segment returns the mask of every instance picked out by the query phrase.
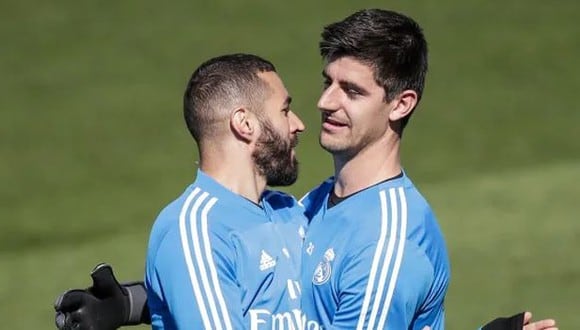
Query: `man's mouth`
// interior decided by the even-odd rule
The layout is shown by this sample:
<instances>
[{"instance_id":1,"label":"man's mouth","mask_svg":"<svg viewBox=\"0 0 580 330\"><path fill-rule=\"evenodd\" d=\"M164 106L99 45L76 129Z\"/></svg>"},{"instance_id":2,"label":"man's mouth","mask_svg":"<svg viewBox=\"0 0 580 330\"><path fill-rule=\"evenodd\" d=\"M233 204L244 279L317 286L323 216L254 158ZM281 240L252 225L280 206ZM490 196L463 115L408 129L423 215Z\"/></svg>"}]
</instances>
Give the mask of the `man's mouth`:
<instances>
[{"instance_id":1,"label":"man's mouth","mask_svg":"<svg viewBox=\"0 0 580 330\"><path fill-rule=\"evenodd\" d=\"M342 121L332 117L324 116L323 118L323 122L322 124L324 128L329 129L333 129L339 128L346 127L349 125L348 124Z\"/></svg>"}]
</instances>

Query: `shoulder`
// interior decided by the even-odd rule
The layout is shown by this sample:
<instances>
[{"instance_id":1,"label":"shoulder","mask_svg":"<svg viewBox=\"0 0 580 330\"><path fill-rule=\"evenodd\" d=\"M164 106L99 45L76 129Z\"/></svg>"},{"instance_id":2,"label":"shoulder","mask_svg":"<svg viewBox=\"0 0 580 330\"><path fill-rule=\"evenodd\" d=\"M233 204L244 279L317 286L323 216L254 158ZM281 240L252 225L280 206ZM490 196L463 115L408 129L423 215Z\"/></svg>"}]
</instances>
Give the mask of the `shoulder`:
<instances>
[{"instance_id":1,"label":"shoulder","mask_svg":"<svg viewBox=\"0 0 580 330\"><path fill-rule=\"evenodd\" d=\"M225 221L219 221L224 218L222 205L217 198L192 185L187 188L179 197L167 205L158 215L152 227L149 239L148 252L148 258L155 259L158 253L164 253L162 251L169 253L183 248L183 244L198 241L202 241L205 236L210 238L221 237L225 241L229 241L230 233L232 229L226 225Z\"/></svg>"},{"instance_id":2,"label":"shoulder","mask_svg":"<svg viewBox=\"0 0 580 330\"><path fill-rule=\"evenodd\" d=\"M161 210L156 219L152 229L152 234L163 235L171 229L179 228L180 220L189 221L193 219L197 221L205 220L210 217L214 219L213 215L220 212L216 212L220 207L219 199L211 193L205 191L194 185L190 185L180 196L171 202Z\"/></svg>"},{"instance_id":3,"label":"shoulder","mask_svg":"<svg viewBox=\"0 0 580 330\"><path fill-rule=\"evenodd\" d=\"M439 230L436 218L432 208L425 198L417 188L407 177L403 184L399 187L395 189L394 196L400 206L401 212L401 217L405 217L409 227L409 232L413 232L416 227L428 227L434 229Z\"/></svg>"},{"instance_id":4,"label":"shoulder","mask_svg":"<svg viewBox=\"0 0 580 330\"><path fill-rule=\"evenodd\" d=\"M407 210L407 239L415 245L423 252L433 266L436 272L448 272L449 267L449 263L446 245L444 236L434 212L430 205L424 197L413 184L405 186L403 192Z\"/></svg>"},{"instance_id":5,"label":"shoulder","mask_svg":"<svg viewBox=\"0 0 580 330\"><path fill-rule=\"evenodd\" d=\"M150 237L150 243L161 242L168 233L173 229L178 228L180 218L184 212L184 208L187 204L187 200L193 190L194 189L190 186L178 197L164 207L157 216L151 230Z\"/></svg>"}]
</instances>

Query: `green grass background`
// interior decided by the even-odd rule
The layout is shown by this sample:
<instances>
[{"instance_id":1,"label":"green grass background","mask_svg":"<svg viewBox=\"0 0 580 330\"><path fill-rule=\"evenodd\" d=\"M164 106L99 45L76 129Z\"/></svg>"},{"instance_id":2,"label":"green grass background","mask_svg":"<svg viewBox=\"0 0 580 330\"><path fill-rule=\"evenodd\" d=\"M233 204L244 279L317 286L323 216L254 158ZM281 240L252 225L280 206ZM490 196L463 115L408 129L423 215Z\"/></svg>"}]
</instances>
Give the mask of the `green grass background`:
<instances>
[{"instance_id":1,"label":"green grass background","mask_svg":"<svg viewBox=\"0 0 580 330\"><path fill-rule=\"evenodd\" d=\"M318 114L315 105L321 89L321 61L316 50L321 27L364 7L382 7L403 11L420 22L430 43L430 71L423 101L404 138L404 164L437 213L448 242L452 263L452 280L447 302L447 329L473 329L492 316L530 309L539 317L556 317L562 329L576 329L580 321L580 261L577 252L580 248L580 140L577 130L580 120L577 98L580 84L580 26L577 22L580 5L576 0L368 1L134 1L49 1L0 1L0 274L0 311L3 329L53 329L52 300L64 289L89 285L88 271L99 261L112 262L121 280L142 278L148 231L158 211L194 178L196 153L181 118L181 95L189 75L200 62L212 56L232 52L253 52L273 60L295 99L294 109L309 125L299 147L302 168L300 180L289 191L299 195L330 174L330 158L317 146Z\"/></svg>"}]
</instances>

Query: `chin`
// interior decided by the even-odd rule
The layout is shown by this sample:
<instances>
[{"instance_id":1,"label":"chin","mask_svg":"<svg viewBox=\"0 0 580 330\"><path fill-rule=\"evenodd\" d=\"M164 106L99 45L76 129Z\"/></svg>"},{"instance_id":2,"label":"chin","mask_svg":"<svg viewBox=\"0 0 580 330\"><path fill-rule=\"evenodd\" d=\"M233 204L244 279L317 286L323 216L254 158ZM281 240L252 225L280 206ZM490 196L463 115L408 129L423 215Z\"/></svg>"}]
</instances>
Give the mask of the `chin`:
<instances>
[{"instance_id":1,"label":"chin","mask_svg":"<svg viewBox=\"0 0 580 330\"><path fill-rule=\"evenodd\" d=\"M347 148L343 146L339 146L331 144L321 144L321 147L328 152L334 155L341 154L348 152L349 148Z\"/></svg>"},{"instance_id":2,"label":"chin","mask_svg":"<svg viewBox=\"0 0 580 330\"><path fill-rule=\"evenodd\" d=\"M325 150L331 153L335 153L347 150L348 148L344 145L340 143L337 143L337 141L329 141L329 139L324 139L326 138L321 137L319 141L321 147Z\"/></svg>"}]
</instances>

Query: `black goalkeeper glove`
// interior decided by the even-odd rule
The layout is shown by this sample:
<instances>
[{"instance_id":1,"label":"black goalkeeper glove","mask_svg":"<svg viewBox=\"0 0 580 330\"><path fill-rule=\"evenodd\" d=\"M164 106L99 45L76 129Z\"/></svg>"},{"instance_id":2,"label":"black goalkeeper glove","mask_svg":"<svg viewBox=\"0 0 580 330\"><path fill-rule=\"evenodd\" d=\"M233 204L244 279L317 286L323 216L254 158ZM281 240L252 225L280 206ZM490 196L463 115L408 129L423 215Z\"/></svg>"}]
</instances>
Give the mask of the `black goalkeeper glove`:
<instances>
[{"instance_id":1,"label":"black goalkeeper glove","mask_svg":"<svg viewBox=\"0 0 580 330\"><path fill-rule=\"evenodd\" d=\"M93 285L85 290L75 289L67 291L58 297L54 307L56 312L55 319L56 327L61 330L113 330L125 325L134 325L144 323L151 323L146 303L146 292L142 282L128 283L121 285L115 277L111 266L103 263L96 266L91 273Z\"/></svg>"},{"instance_id":2,"label":"black goalkeeper glove","mask_svg":"<svg viewBox=\"0 0 580 330\"><path fill-rule=\"evenodd\" d=\"M481 330L522 330L524 326L524 312L512 316L506 317L498 318L488 323L481 328Z\"/></svg>"}]
</instances>

